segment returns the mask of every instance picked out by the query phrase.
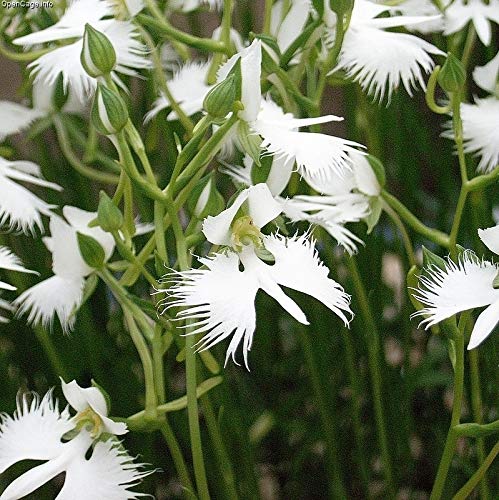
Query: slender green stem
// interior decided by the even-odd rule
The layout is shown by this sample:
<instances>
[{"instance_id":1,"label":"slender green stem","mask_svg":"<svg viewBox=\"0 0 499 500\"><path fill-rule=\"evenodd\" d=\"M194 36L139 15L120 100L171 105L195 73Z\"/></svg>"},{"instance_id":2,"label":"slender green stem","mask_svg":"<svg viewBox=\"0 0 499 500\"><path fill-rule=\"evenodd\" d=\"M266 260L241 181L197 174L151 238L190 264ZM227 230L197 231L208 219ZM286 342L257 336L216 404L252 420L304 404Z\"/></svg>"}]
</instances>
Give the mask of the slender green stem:
<instances>
[{"instance_id":1,"label":"slender green stem","mask_svg":"<svg viewBox=\"0 0 499 500\"><path fill-rule=\"evenodd\" d=\"M0 41L0 55L1 55L13 61L26 62L30 62L52 51L52 48L47 48L34 51L24 52L16 52L9 49L2 43Z\"/></svg>"},{"instance_id":2,"label":"slender green stem","mask_svg":"<svg viewBox=\"0 0 499 500\"><path fill-rule=\"evenodd\" d=\"M273 0L265 0L264 9L264 15L263 22L262 33L269 35L271 34L270 31L272 19L272 14Z\"/></svg>"},{"instance_id":3,"label":"slender green stem","mask_svg":"<svg viewBox=\"0 0 499 500\"><path fill-rule=\"evenodd\" d=\"M335 434L333 428L337 421L331 413L331 405L325 393L321 377L321 372L317 364L308 335L304 327L300 327L300 338L303 348L310 378L317 402L322 426L322 430L327 448L327 461L330 478L328 482L331 498L348 498L343 481L339 456L339 450Z\"/></svg>"},{"instance_id":4,"label":"slender green stem","mask_svg":"<svg viewBox=\"0 0 499 500\"><path fill-rule=\"evenodd\" d=\"M494 446L492 450L472 477L468 481L456 494L453 498L453 500L464 500L469 497L473 490L478 484L481 480L485 478L485 475L488 469L493 462L496 457L499 453L499 440Z\"/></svg>"},{"instance_id":5,"label":"slender green stem","mask_svg":"<svg viewBox=\"0 0 499 500\"><path fill-rule=\"evenodd\" d=\"M388 205L392 207L402 219L408 225L414 230L423 236L437 244L445 248L449 248L450 244L449 237L448 235L436 229L431 228L422 223L416 216L399 201L396 197L384 190L383 189L381 195Z\"/></svg>"},{"instance_id":6,"label":"slender green stem","mask_svg":"<svg viewBox=\"0 0 499 500\"><path fill-rule=\"evenodd\" d=\"M194 500L197 499L192 481L179 444L171 427L167 419L165 417L159 427L159 429L168 447L184 490L186 498Z\"/></svg>"},{"instance_id":7,"label":"slender green stem","mask_svg":"<svg viewBox=\"0 0 499 500\"><path fill-rule=\"evenodd\" d=\"M433 70L429 78L425 95L426 103L430 110L438 114L448 114L451 110L451 105L450 103L445 106L441 106L436 103L435 98L435 91L437 86L438 76L441 69L441 66L436 66Z\"/></svg>"},{"instance_id":8,"label":"slender green stem","mask_svg":"<svg viewBox=\"0 0 499 500\"><path fill-rule=\"evenodd\" d=\"M69 164L80 174L90 179L103 183L117 185L119 181L119 177L116 175L100 171L86 165L77 157L72 148L63 123L61 118L54 114L53 121L58 141L62 151Z\"/></svg>"},{"instance_id":9,"label":"slender green stem","mask_svg":"<svg viewBox=\"0 0 499 500\"><path fill-rule=\"evenodd\" d=\"M458 435L455 428L460 422L464 385L464 334L456 327L453 335L455 344L456 358L454 369L454 394L451 421L442 457L438 469L437 474L431 494L430 500L441 500L447 476L452 460Z\"/></svg>"},{"instance_id":10,"label":"slender green stem","mask_svg":"<svg viewBox=\"0 0 499 500\"><path fill-rule=\"evenodd\" d=\"M229 48L232 46L231 41L231 36L232 16L234 5L234 0L224 0L223 5L223 11L220 29L220 42ZM212 84L216 83L217 72L225 57L223 53L219 52L214 54L208 72L206 79L208 84Z\"/></svg>"},{"instance_id":11,"label":"slender green stem","mask_svg":"<svg viewBox=\"0 0 499 500\"><path fill-rule=\"evenodd\" d=\"M373 401L377 432L378 442L380 448L386 485L390 498L395 498L395 486L392 469L392 464L388 442L386 420L383 404L382 377L380 367L380 360L379 333L376 326L367 295L358 270L354 256L347 259L347 263L353 283L356 297L359 303L361 314L367 334L366 338L368 350L368 361L373 393Z\"/></svg>"},{"instance_id":12,"label":"slender green stem","mask_svg":"<svg viewBox=\"0 0 499 500\"><path fill-rule=\"evenodd\" d=\"M476 31L473 23L469 23L469 26L467 36L464 47L462 56L461 61L465 69L468 67L473 51L477 36L476 35Z\"/></svg>"},{"instance_id":13,"label":"slender green stem","mask_svg":"<svg viewBox=\"0 0 499 500\"><path fill-rule=\"evenodd\" d=\"M483 413L479 367L479 351L476 349L472 349L469 353L470 376L471 386L471 400L474 422L481 425L483 422ZM485 460L485 444L483 438L479 437L476 444L477 448L477 456L479 463L483 463ZM480 484L481 500L488 500L490 497L490 493L486 477L484 476Z\"/></svg>"},{"instance_id":14,"label":"slender green stem","mask_svg":"<svg viewBox=\"0 0 499 500\"><path fill-rule=\"evenodd\" d=\"M466 186L469 192L474 191L482 189L494 183L499 181L499 166L487 174L480 175L468 181Z\"/></svg>"},{"instance_id":15,"label":"slender green stem","mask_svg":"<svg viewBox=\"0 0 499 500\"><path fill-rule=\"evenodd\" d=\"M216 462L220 469L227 495L232 500L238 500L239 496L236 486L236 480L230 457L225 446L224 439L221 433L209 394L207 394L201 398L201 402L203 409L203 413L205 417L206 423L217 459Z\"/></svg>"}]
</instances>

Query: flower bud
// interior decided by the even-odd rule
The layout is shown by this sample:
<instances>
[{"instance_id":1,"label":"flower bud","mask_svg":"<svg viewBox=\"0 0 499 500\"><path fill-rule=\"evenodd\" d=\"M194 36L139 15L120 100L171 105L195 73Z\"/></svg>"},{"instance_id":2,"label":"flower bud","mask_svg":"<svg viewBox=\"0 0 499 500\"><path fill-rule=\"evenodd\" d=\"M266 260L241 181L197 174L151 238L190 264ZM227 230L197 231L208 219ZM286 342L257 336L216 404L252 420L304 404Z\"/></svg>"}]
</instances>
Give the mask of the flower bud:
<instances>
[{"instance_id":1,"label":"flower bud","mask_svg":"<svg viewBox=\"0 0 499 500\"><path fill-rule=\"evenodd\" d=\"M98 215L97 219L100 226L104 231L109 232L118 231L122 227L124 220L122 213L107 194L103 191L101 191L99 196Z\"/></svg>"},{"instance_id":2,"label":"flower bud","mask_svg":"<svg viewBox=\"0 0 499 500\"><path fill-rule=\"evenodd\" d=\"M100 244L93 237L77 232L77 239L79 247L80 252L83 259L87 265L95 269L100 269L104 265L105 259L105 254L104 250Z\"/></svg>"},{"instance_id":3,"label":"flower bud","mask_svg":"<svg viewBox=\"0 0 499 500\"><path fill-rule=\"evenodd\" d=\"M99 132L105 135L110 135L115 134L122 130L128 121L128 111L125 103L120 95L109 89L105 86L99 83L96 92L91 112L91 118L94 125Z\"/></svg>"},{"instance_id":4,"label":"flower bud","mask_svg":"<svg viewBox=\"0 0 499 500\"><path fill-rule=\"evenodd\" d=\"M330 9L337 13L335 14L341 15L347 12L353 8L353 0L329 0Z\"/></svg>"},{"instance_id":5,"label":"flower bud","mask_svg":"<svg viewBox=\"0 0 499 500\"><path fill-rule=\"evenodd\" d=\"M463 88L466 80L466 71L460 60L451 53L448 53L448 56L438 75L438 84L447 92L457 92Z\"/></svg>"},{"instance_id":6,"label":"flower bud","mask_svg":"<svg viewBox=\"0 0 499 500\"><path fill-rule=\"evenodd\" d=\"M190 211L193 214L200 220L210 216L214 216L220 213L225 207L225 202L223 197L217 190L213 175L208 175L201 179L194 188L187 204Z\"/></svg>"},{"instance_id":7,"label":"flower bud","mask_svg":"<svg viewBox=\"0 0 499 500\"><path fill-rule=\"evenodd\" d=\"M223 118L232 111L232 106L236 96L236 89L235 76L231 75L224 80L216 85L209 91L204 100L203 106L209 115L218 118Z\"/></svg>"},{"instance_id":8,"label":"flower bud","mask_svg":"<svg viewBox=\"0 0 499 500\"><path fill-rule=\"evenodd\" d=\"M256 165L259 166L261 165L260 160L261 146L262 140L260 136L252 132L247 122L243 121L239 121L237 128L237 134L239 142L244 152L249 155Z\"/></svg>"},{"instance_id":9,"label":"flower bud","mask_svg":"<svg viewBox=\"0 0 499 500\"><path fill-rule=\"evenodd\" d=\"M96 30L87 23L85 27L83 38L83 46L80 58L82 65L87 73L92 77L96 77L108 74L112 71L116 63L116 54L113 46L105 34Z\"/></svg>"},{"instance_id":10,"label":"flower bud","mask_svg":"<svg viewBox=\"0 0 499 500\"><path fill-rule=\"evenodd\" d=\"M63 75L64 74L60 73L57 78L52 95L52 103L55 110L59 111L63 108L67 101L69 96L68 90L69 89L65 88Z\"/></svg>"}]
</instances>

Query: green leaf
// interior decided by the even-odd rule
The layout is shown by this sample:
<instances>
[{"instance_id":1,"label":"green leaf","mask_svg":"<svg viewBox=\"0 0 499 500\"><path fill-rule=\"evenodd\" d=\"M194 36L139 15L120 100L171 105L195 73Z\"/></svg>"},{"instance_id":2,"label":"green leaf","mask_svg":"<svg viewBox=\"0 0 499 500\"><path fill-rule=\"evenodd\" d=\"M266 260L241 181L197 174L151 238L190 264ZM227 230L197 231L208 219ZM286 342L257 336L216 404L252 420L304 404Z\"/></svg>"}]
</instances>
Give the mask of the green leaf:
<instances>
[{"instance_id":1,"label":"green leaf","mask_svg":"<svg viewBox=\"0 0 499 500\"><path fill-rule=\"evenodd\" d=\"M77 232L77 239L81 255L86 264L95 269L99 269L103 267L105 260L105 254L104 250L97 240L92 237L79 232Z\"/></svg>"}]
</instances>

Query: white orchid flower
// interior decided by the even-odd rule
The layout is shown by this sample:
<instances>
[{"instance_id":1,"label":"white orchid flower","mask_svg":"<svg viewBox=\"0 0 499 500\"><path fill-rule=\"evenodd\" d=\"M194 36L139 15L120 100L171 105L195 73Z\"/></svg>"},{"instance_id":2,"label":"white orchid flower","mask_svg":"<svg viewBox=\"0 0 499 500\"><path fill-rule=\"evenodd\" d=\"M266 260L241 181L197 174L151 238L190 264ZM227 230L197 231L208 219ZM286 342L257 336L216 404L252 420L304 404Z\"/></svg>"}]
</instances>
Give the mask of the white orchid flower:
<instances>
[{"instance_id":1,"label":"white orchid flower","mask_svg":"<svg viewBox=\"0 0 499 500\"><path fill-rule=\"evenodd\" d=\"M485 173L489 172L499 165L499 77L499 52L490 62L483 66L476 67L473 72L473 77L477 85L492 95L484 98L474 98L475 104L461 103L461 116L463 127L464 148L466 153L472 153L480 157L477 171ZM443 133L443 137L454 138L452 126L449 122L447 131Z\"/></svg>"},{"instance_id":2,"label":"white orchid flower","mask_svg":"<svg viewBox=\"0 0 499 500\"><path fill-rule=\"evenodd\" d=\"M384 31L388 28L413 25L435 20L434 16L405 16L377 17L381 14L393 12L393 8L366 0L355 0L349 26L345 34L337 66L332 71L344 70L348 77L359 83L366 92L373 96L375 100L382 101L385 96L390 100L392 92L402 84L410 96L418 83L421 88L425 88L424 74L430 73L435 64L429 54L446 55L438 48L416 36L410 34ZM336 16L325 1L325 13L324 20L329 31L327 37L328 43L333 43L336 24Z\"/></svg>"},{"instance_id":3,"label":"white orchid flower","mask_svg":"<svg viewBox=\"0 0 499 500\"><path fill-rule=\"evenodd\" d=\"M499 0L490 0L486 3L481 0L455 0L445 9L445 24L444 35L449 35L460 31L470 22L472 22L479 38L485 46L490 46L492 39L492 35L491 22L499 23Z\"/></svg>"},{"instance_id":4,"label":"white orchid flower","mask_svg":"<svg viewBox=\"0 0 499 500\"><path fill-rule=\"evenodd\" d=\"M349 297L338 283L328 277L328 269L321 262L312 242L305 236L285 237L277 235L264 236L259 230L281 212L281 205L275 201L266 184L258 184L241 192L230 207L216 216L205 219L202 230L209 242L229 247L225 253L217 253L198 260L204 267L168 276L165 280L173 283L164 302L165 310L174 307L185 307L178 315L178 319L191 320L189 335L200 333L205 334L198 344L200 350L207 349L232 335L226 356L226 363L230 356L237 365L236 353L238 347L241 342L244 362L248 368L248 356L256 326L255 296L260 288L270 295L300 323L308 324L306 316L297 304L282 291L281 286L302 292L316 298L348 324L347 314L351 314ZM266 252L275 260L271 266L259 258L262 251ZM249 215L239 216L242 211Z\"/></svg>"},{"instance_id":5,"label":"white orchid flower","mask_svg":"<svg viewBox=\"0 0 499 500\"><path fill-rule=\"evenodd\" d=\"M289 181L293 170L293 162L279 157L274 158L265 182L276 200L280 203L285 216L289 218L292 222L305 221L321 226L341 245L351 254L357 252L357 243L363 243L358 237L345 227L346 224L365 220L371 213L371 199L378 197L381 191L381 187L371 166L365 156L358 153L350 153L352 170L340 175L333 175L325 179L321 176L303 176L307 183L321 194L312 196L300 195L289 198L285 198L281 196ZM252 160L247 156L243 159L244 167L229 166L224 170L236 183L248 186L252 185L251 173L253 168L261 168L254 166Z\"/></svg>"},{"instance_id":6,"label":"white orchid flower","mask_svg":"<svg viewBox=\"0 0 499 500\"><path fill-rule=\"evenodd\" d=\"M43 231L41 215L51 216L51 209L56 207L43 201L18 182L24 182L58 191L63 190L60 186L54 183L46 181L41 174L40 167L31 161L10 161L0 157L0 225L8 224L11 229L19 229L26 233L34 231L36 227Z\"/></svg>"},{"instance_id":7,"label":"white orchid flower","mask_svg":"<svg viewBox=\"0 0 499 500\"><path fill-rule=\"evenodd\" d=\"M51 390L41 399L36 395L29 401L26 395L19 397L13 417L3 413L0 424L0 473L4 472L13 465L24 460L35 460L45 462L33 467L10 483L0 496L0 500L18 500L32 493L59 474L65 473L64 484L55 500L86 500L90 498L100 498L110 500L136 499L144 495L129 490L151 472L141 470L145 465L133 463L133 459L115 439L97 440L102 431L102 415L95 413L92 406L99 399L93 391L101 392L96 388L82 389L74 381L62 388L69 396L68 401L72 407L75 401L77 414L72 419L67 408L60 412ZM127 431L125 424L112 423L121 434ZM71 439L67 440L74 432L78 434ZM91 457L87 458L91 448Z\"/></svg>"},{"instance_id":8,"label":"white orchid flower","mask_svg":"<svg viewBox=\"0 0 499 500\"><path fill-rule=\"evenodd\" d=\"M206 84L206 77L211 63L209 62L188 62L179 69L168 83L170 91L173 97L187 115L191 116L203 110L203 102L206 95L213 86ZM163 109L170 107L170 103L167 97L162 95L154 102L153 107L146 115L145 119L146 123L156 116ZM170 111L167 116L168 121L179 119L175 111Z\"/></svg>"},{"instance_id":9,"label":"white orchid flower","mask_svg":"<svg viewBox=\"0 0 499 500\"><path fill-rule=\"evenodd\" d=\"M472 332L468 349L473 349L482 343L492 332L499 321L499 289L494 284L499 272L499 264L478 259L473 252L467 251L460 258L458 264L449 260L444 270L434 266L427 270L429 275L420 277L420 286L415 295L416 299L427 306L413 315L415 316L426 316L422 323L427 328L460 312L476 308L487 307L478 317ZM494 227L479 231L479 236L483 243L494 253L499 255L499 225Z\"/></svg>"},{"instance_id":10,"label":"white orchid flower","mask_svg":"<svg viewBox=\"0 0 499 500\"><path fill-rule=\"evenodd\" d=\"M298 171L312 175L330 176L334 172L341 172L350 168L349 152L356 151L355 147L362 147L359 143L324 134L297 131L301 127L342 120L342 118L330 115L315 118L297 119L290 113L286 113L270 99L262 99L260 86L262 47L260 40L255 40L250 46L234 56L219 70L218 81L224 80L239 59L241 64L241 101L244 106L243 110L238 112L239 118L248 124L249 130L262 138L261 148L265 152L275 157L284 158L297 164Z\"/></svg>"},{"instance_id":11,"label":"white orchid flower","mask_svg":"<svg viewBox=\"0 0 499 500\"><path fill-rule=\"evenodd\" d=\"M103 18L112 14L112 5L105 0L74 0L57 23L43 30L15 39L13 43L24 46L29 46L56 41L76 39L76 41L54 49L35 60L28 66L36 76L34 81L40 81L51 87L62 72L64 86L72 89L79 100L83 102L88 95L92 93L96 86L96 80L88 75L81 64L80 59L82 48L82 38L87 23L97 30L103 32L108 38L115 49L117 62L115 71L130 75L135 75L137 69L150 68L150 62L145 57L145 48L137 38L138 34L131 22Z\"/></svg>"},{"instance_id":12,"label":"white orchid flower","mask_svg":"<svg viewBox=\"0 0 499 500\"><path fill-rule=\"evenodd\" d=\"M52 215L50 222L50 230L51 236L43 240L48 249L52 254L52 268L54 275L23 292L14 302L18 309L19 314L29 313L28 318L29 323L41 323L46 326L50 325L55 315L59 318L62 328L66 332L72 329L75 319L75 313L81 304L86 277L92 273L93 269L86 264L80 253L77 238L77 232L93 237L104 248L106 261L110 257L114 249L114 241L111 235L98 227L88 228L89 222L96 218L97 214L93 212L88 212L72 206L66 206L62 209L65 220L56 215Z\"/></svg>"}]
</instances>

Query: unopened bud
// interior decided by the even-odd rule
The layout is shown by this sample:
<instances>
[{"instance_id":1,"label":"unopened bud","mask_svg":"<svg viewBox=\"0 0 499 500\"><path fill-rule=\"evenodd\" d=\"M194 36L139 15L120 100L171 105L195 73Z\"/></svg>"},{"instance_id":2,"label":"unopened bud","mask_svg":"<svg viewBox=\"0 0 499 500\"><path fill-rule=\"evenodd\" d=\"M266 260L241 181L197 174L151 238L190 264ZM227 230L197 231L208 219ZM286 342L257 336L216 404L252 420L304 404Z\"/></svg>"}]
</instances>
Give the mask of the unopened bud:
<instances>
[{"instance_id":1,"label":"unopened bud","mask_svg":"<svg viewBox=\"0 0 499 500\"><path fill-rule=\"evenodd\" d=\"M95 269L100 269L104 265L105 259L105 254L104 250L100 244L92 237L79 232L77 232L77 239L81 256L87 265Z\"/></svg>"},{"instance_id":2,"label":"unopened bud","mask_svg":"<svg viewBox=\"0 0 499 500\"><path fill-rule=\"evenodd\" d=\"M339 15L341 15L347 12L353 8L353 0L329 0L329 4L331 9Z\"/></svg>"},{"instance_id":3,"label":"unopened bud","mask_svg":"<svg viewBox=\"0 0 499 500\"><path fill-rule=\"evenodd\" d=\"M91 112L91 118L94 125L99 132L105 135L110 135L115 134L122 130L128 121L128 111L125 103L120 95L109 89L105 86L99 83L96 92Z\"/></svg>"},{"instance_id":4,"label":"unopened bud","mask_svg":"<svg viewBox=\"0 0 499 500\"><path fill-rule=\"evenodd\" d=\"M98 215L97 219L100 227L107 232L111 232L118 231L122 227L124 220L122 213L107 194L103 191L101 191L99 196Z\"/></svg>"},{"instance_id":5,"label":"unopened bud","mask_svg":"<svg viewBox=\"0 0 499 500\"><path fill-rule=\"evenodd\" d=\"M56 80L52 97L52 103L55 110L60 111L66 103L68 99L69 94L66 88L65 88L63 75L64 74L60 73Z\"/></svg>"},{"instance_id":6,"label":"unopened bud","mask_svg":"<svg viewBox=\"0 0 499 500\"><path fill-rule=\"evenodd\" d=\"M87 23L84 30L82 51L80 57L81 63L86 72L92 77L96 77L108 74L114 69L116 62L116 53L112 44L106 35L96 30Z\"/></svg>"},{"instance_id":7,"label":"unopened bud","mask_svg":"<svg viewBox=\"0 0 499 500\"><path fill-rule=\"evenodd\" d=\"M447 92L457 92L463 88L466 80L466 71L460 60L451 53L448 53L448 56L438 75L438 84Z\"/></svg>"},{"instance_id":8,"label":"unopened bud","mask_svg":"<svg viewBox=\"0 0 499 500\"><path fill-rule=\"evenodd\" d=\"M232 111L232 106L236 98L236 84L234 75L230 75L224 80L216 85L209 91L204 100L203 106L209 115L218 118L223 118Z\"/></svg>"}]
</instances>

